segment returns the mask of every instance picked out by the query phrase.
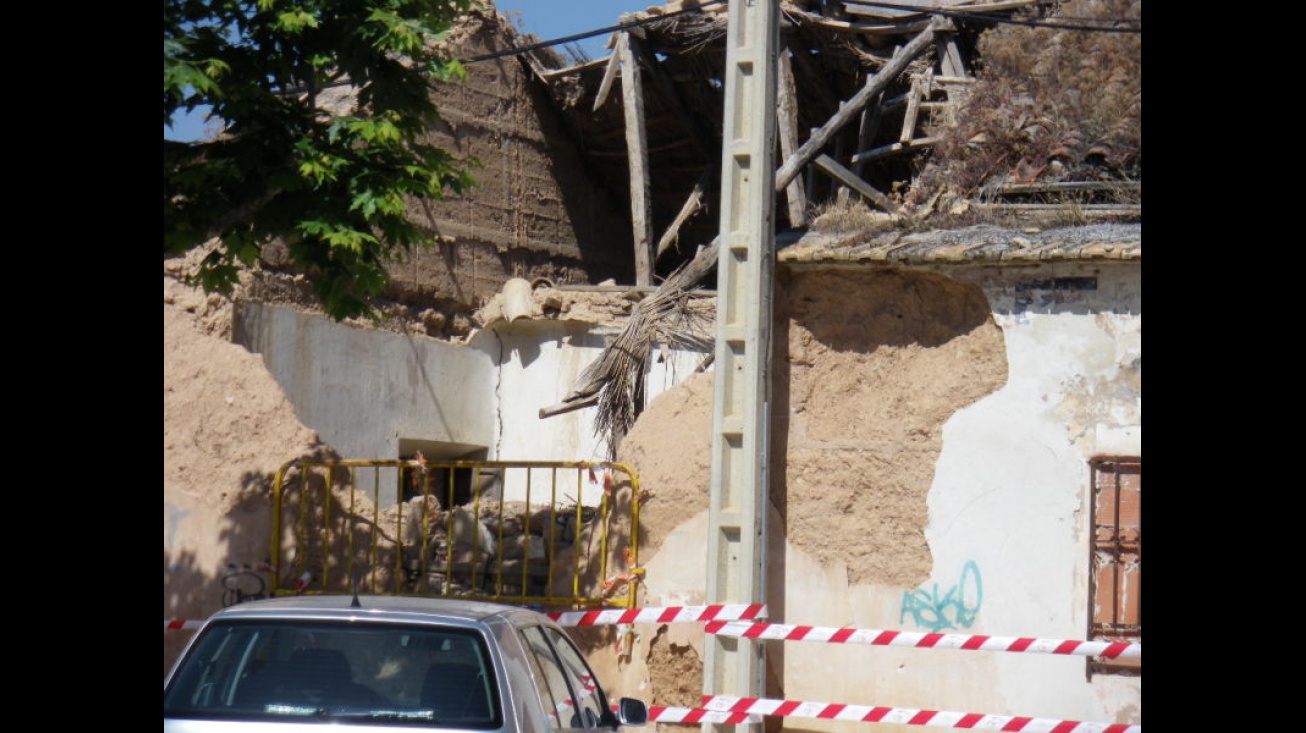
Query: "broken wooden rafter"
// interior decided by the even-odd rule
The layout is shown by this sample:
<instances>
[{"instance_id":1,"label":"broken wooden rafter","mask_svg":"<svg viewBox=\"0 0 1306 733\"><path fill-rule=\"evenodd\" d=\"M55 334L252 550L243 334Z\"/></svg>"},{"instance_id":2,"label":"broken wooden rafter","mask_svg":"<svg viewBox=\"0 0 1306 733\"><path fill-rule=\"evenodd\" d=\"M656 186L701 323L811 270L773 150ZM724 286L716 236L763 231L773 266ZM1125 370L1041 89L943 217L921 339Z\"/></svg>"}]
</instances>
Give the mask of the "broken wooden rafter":
<instances>
[{"instance_id":1,"label":"broken wooden rafter","mask_svg":"<svg viewBox=\"0 0 1306 733\"><path fill-rule=\"evenodd\" d=\"M911 87L907 101L907 105L899 138L899 143L906 144L913 139L922 99L927 98L930 93L927 81L923 80L921 75L914 75L912 80Z\"/></svg>"},{"instance_id":2,"label":"broken wooden rafter","mask_svg":"<svg viewBox=\"0 0 1306 733\"><path fill-rule=\"evenodd\" d=\"M877 160L897 154L912 152L937 144L939 137L923 137L911 140L906 143L894 143L854 154L851 159L853 163L862 163Z\"/></svg>"},{"instance_id":3,"label":"broken wooden rafter","mask_svg":"<svg viewBox=\"0 0 1306 733\"><path fill-rule=\"evenodd\" d=\"M540 408L537 416L541 419L596 405L599 400L598 390L602 385L594 385L594 390L588 394L570 393L562 402L555 405Z\"/></svg>"},{"instance_id":4,"label":"broken wooden rafter","mask_svg":"<svg viewBox=\"0 0 1306 733\"><path fill-rule=\"evenodd\" d=\"M714 170L710 169L704 171L695 184L693 189L677 215L662 236L657 245L654 257L655 261L678 239L679 231L685 222L702 207L702 202Z\"/></svg>"},{"instance_id":5,"label":"broken wooden rafter","mask_svg":"<svg viewBox=\"0 0 1306 733\"><path fill-rule=\"evenodd\" d=\"M628 294L637 293L645 294L656 292L660 286L607 285L584 285L569 284L565 285L554 285L552 289L564 292L579 292ZM696 289L689 296L694 297L715 297L716 290Z\"/></svg>"},{"instance_id":6,"label":"broken wooden rafter","mask_svg":"<svg viewBox=\"0 0 1306 733\"><path fill-rule=\"evenodd\" d=\"M605 103L613 82L620 66L620 54L615 52L608 57L608 61L604 76L601 81L599 89L596 94L595 100L592 108L595 112ZM619 39L618 46L622 45ZM626 38L623 33L622 38Z\"/></svg>"},{"instance_id":7,"label":"broken wooden rafter","mask_svg":"<svg viewBox=\"0 0 1306 733\"><path fill-rule=\"evenodd\" d=\"M630 44L637 61L641 62L666 103L676 111L679 118L690 128L689 141L703 158L710 161L719 157L719 152L708 142L711 136L702 126L697 115L690 112L681 98L676 86L654 55L649 53L643 43L632 38ZM701 209L712 178L716 173L715 166L708 166L700 175L676 216L659 239L653 253L653 265L678 240L680 231L686 221Z\"/></svg>"},{"instance_id":8,"label":"broken wooden rafter","mask_svg":"<svg viewBox=\"0 0 1306 733\"><path fill-rule=\"evenodd\" d=\"M538 75L545 80L549 81L566 76L583 72L595 68L606 65L610 63L611 55L605 57L588 61L583 63L561 69L544 71Z\"/></svg>"},{"instance_id":9,"label":"broken wooden rafter","mask_svg":"<svg viewBox=\"0 0 1306 733\"><path fill-rule=\"evenodd\" d=\"M802 168L816 158L837 132L865 107L867 103L899 76L909 65L933 43L935 23L928 27L905 46L900 54L896 55L878 72L820 128L792 155L787 158L776 174L775 187L777 192L784 190Z\"/></svg>"},{"instance_id":10,"label":"broken wooden rafter","mask_svg":"<svg viewBox=\"0 0 1306 733\"><path fill-rule=\"evenodd\" d=\"M940 70L943 76L960 77L967 77L967 71L962 59L955 32L940 32L936 38L936 54L939 59Z\"/></svg>"},{"instance_id":11,"label":"broken wooden rafter","mask_svg":"<svg viewBox=\"0 0 1306 733\"><path fill-rule=\"evenodd\" d=\"M899 207L885 194L875 189L863 180L825 154L821 154L812 162L816 167L839 182L855 191L885 211L891 213L898 213Z\"/></svg>"},{"instance_id":12,"label":"broken wooden rafter","mask_svg":"<svg viewBox=\"0 0 1306 733\"><path fill-rule=\"evenodd\" d=\"M600 412L609 411L606 418L601 414L595 423L610 423L615 419L629 417L633 420L633 410L627 405L616 405L619 401L633 399L633 392L618 387L631 382L629 371L643 373L648 357L647 345L652 342L675 341L674 334L657 333L665 311L682 297L692 297L702 292L696 287L714 271L719 253L720 239L718 235L691 259L673 272L651 296L637 303L621 332L580 376L582 386L568 394L562 402L539 409L540 418L551 417L598 404ZM800 235L796 231L776 234L775 243L777 249L797 241ZM677 341L694 341L691 334ZM704 366L711 361L705 358Z\"/></svg>"},{"instance_id":13,"label":"broken wooden rafter","mask_svg":"<svg viewBox=\"0 0 1306 733\"><path fill-rule=\"evenodd\" d=\"M869 145L878 131L885 108L882 103L884 92L882 89L870 102L867 108L862 111L859 127L858 138L858 151ZM853 160L852 173L859 178L862 177L865 164L865 160Z\"/></svg>"},{"instance_id":14,"label":"broken wooden rafter","mask_svg":"<svg viewBox=\"0 0 1306 733\"><path fill-rule=\"evenodd\" d=\"M910 94L901 94L884 101L881 106L883 112L887 112L905 106L908 102ZM944 110L949 107L953 106L951 102L941 101L921 101L919 104L919 110L935 111Z\"/></svg>"}]
</instances>

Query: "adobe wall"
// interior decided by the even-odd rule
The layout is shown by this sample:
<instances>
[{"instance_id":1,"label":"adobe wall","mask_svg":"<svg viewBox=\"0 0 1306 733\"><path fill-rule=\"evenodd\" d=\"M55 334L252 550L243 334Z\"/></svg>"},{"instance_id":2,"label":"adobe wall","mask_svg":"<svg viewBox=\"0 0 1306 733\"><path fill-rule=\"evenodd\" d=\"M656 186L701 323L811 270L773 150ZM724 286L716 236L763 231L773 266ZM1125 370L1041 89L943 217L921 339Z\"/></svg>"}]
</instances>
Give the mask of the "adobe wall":
<instances>
[{"instance_id":1,"label":"adobe wall","mask_svg":"<svg viewBox=\"0 0 1306 733\"><path fill-rule=\"evenodd\" d=\"M1141 452L1141 285L1138 267L1053 266L951 270L948 274L861 269L782 272L776 287L776 346L767 601L772 622L800 625L1072 639L1084 639L1087 627L1087 460L1096 452ZM1110 722L1141 722L1140 679L1101 677L1086 683L1084 658L770 641L766 696L791 700L907 707ZM654 498L641 509L641 561L646 569L644 604L652 607L705 604L705 553L710 482L712 376L694 376L653 402L623 442L618 459L633 466ZM604 648L591 657L629 693L669 705L695 705L702 690L703 633L692 624L640 625L628 657ZM785 729L855 731L866 723L786 719ZM1053 287L1057 278L1093 279L1092 290Z\"/></svg>"},{"instance_id":2,"label":"adobe wall","mask_svg":"<svg viewBox=\"0 0 1306 733\"><path fill-rule=\"evenodd\" d=\"M776 291L776 371L769 551L771 620L790 624L1077 639L1087 630L1087 459L1096 452L1141 453L1141 271L1136 264L1096 267L1062 264L933 272L860 269L797 272L782 267ZM304 351L296 338L269 339L261 356L227 343L219 360L174 339L168 282L165 277L165 617L199 618L219 608L222 563L247 561L263 536L249 511L266 492L268 475L283 459L314 449L286 410L303 411L304 390L292 387L288 404L273 378L242 362L264 363L278 381L309 368L368 375L313 394L353 422L358 435L384 434L385 400L351 402L347 390L404 392L394 377L419 364L432 375L472 375L461 361L469 351L485 361L493 424L487 427L502 458L580 458L594 450L589 409L542 421L538 407L557 402L601 348L613 328L529 319L487 327L470 349L419 337L369 333L341 324L324 324L322 348ZM1082 657L791 643L768 646L768 695L797 700L885 705L1108 722L1141 722L1141 679L1096 677L1086 682ZM705 603L706 506L710 484L712 377L679 360L655 376L657 395L622 443L618 460L631 466L653 497L642 505L640 546L645 606L679 606ZM692 624L636 625L637 636L618 655L613 628L577 631L611 693L635 695L657 705L693 705L701 693L702 632ZM466 385L436 378L420 383L436 401L424 414L441 420L469 393ZM792 719L786 728L851 731L866 724ZM359 339L392 342L404 353L341 346ZM356 354L351 364L312 365L334 354ZM204 385L206 391L169 408L168 394L184 395ZM262 426L273 418L285 421L285 440ZM165 666L181 637L165 631Z\"/></svg>"},{"instance_id":3,"label":"adobe wall","mask_svg":"<svg viewBox=\"0 0 1306 733\"><path fill-rule=\"evenodd\" d=\"M458 158L479 160L484 166L468 169L477 182L471 190L413 208L413 217L436 228L442 236L430 250L415 252L405 263L392 267L391 295L409 304L465 305L468 312L485 304L510 277L549 278L554 282L596 283L608 278L630 281L633 263L628 203L623 192L599 188L588 180L571 138L538 85L529 83L528 71L518 56L466 63L467 80L434 85L433 97L441 117L429 140ZM449 44L463 59L498 51L515 32L495 15L476 12L450 36Z\"/></svg>"}]
</instances>

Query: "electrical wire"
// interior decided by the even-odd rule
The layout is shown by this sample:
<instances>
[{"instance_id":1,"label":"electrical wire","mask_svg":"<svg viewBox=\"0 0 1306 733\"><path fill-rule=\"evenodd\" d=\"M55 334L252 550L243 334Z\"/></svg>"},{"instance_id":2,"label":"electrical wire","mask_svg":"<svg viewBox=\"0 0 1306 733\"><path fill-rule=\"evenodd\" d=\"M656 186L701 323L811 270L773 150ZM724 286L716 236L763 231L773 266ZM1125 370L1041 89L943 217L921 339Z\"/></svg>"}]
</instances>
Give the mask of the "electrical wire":
<instances>
[{"instance_id":1,"label":"electrical wire","mask_svg":"<svg viewBox=\"0 0 1306 733\"><path fill-rule=\"evenodd\" d=\"M1064 18L1060 20L1073 20L1077 23L1058 22L1054 20L1024 21L1001 15L967 12L963 10L949 10L862 0L845 0L847 4L893 9L979 22L1014 25L1061 30L1112 33L1141 33L1141 25L1124 27L1101 25L1092 25L1088 23L1142 23L1131 19ZM706 8L728 2L728 0L709 0L694 7L688 7L677 11L523 46L481 55L468 59L463 63L471 63L517 55L533 51L645 25L688 13L697 13ZM1040 4L1059 4L1053 2Z\"/></svg>"},{"instance_id":2,"label":"electrical wire","mask_svg":"<svg viewBox=\"0 0 1306 733\"><path fill-rule=\"evenodd\" d=\"M1080 25L1069 23L1042 21L1025 21L1007 17L951 11L943 11L938 13L951 18L1010 25L1016 25L1037 28L1087 32L1114 33L1136 33L1141 34L1141 26L1135 27L1123 27L1088 25ZM1137 21L1121 19L1117 20L1101 21L1115 23L1132 23Z\"/></svg>"},{"instance_id":3,"label":"electrical wire","mask_svg":"<svg viewBox=\"0 0 1306 733\"><path fill-rule=\"evenodd\" d=\"M1113 24L1141 24L1141 20L1125 19L1105 19L1082 17L1074 17L1056 18L1032 21L1020 20L1004 15L968 12L962 8L957 10L916 6L866 0L844 0L845 4L906 11L914 13L943 16L951 18L999 24L1020 25L1030 27L1091 32L1124 33L1141 33L1141 25L1131 25L1127 27L1119 27ZM1059 5L1057 1L1036 3L1040 5Z\"/></svg>"},{"instance_id":4,"label":"electrical wire","mask_svg":"<svg viewBox=\"0 0 1306 733\"><path fill-rule=\"evenodd\" d=\"M509 56L513 56L543 48L564 44L600 35L638 27L689 13L698 13L709 7L727 2L729 0L709 0L696 6L668 13L559 38L474 57L463 63L471 63Z\"/></svg>"}]
</instances>

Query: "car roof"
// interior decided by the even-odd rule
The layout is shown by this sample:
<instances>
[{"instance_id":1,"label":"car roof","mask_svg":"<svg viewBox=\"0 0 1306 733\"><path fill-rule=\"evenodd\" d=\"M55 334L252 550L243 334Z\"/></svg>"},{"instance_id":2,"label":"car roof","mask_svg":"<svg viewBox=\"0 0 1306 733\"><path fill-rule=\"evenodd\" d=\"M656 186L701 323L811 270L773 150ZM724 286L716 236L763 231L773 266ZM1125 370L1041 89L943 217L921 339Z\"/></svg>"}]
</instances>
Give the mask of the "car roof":
<instances>
[{"instance_id":1,"label":"car roof","mask_svg":"<svg viewBox=\"0 0 1306 733\"><path fill-rule=\"evenodd\" d=\"M280 618L288 617L336 619L360 619L370 617L391 621L463 623L480 624L496 618L519 623L526 620L553 624L547 616L525 607L481 601L445 598L402 596L360 595L356 606L352 595L305 595L277 597L241 603L224 609L212 615L209 620L228 619Z\"/></svg>"}]
</instances>

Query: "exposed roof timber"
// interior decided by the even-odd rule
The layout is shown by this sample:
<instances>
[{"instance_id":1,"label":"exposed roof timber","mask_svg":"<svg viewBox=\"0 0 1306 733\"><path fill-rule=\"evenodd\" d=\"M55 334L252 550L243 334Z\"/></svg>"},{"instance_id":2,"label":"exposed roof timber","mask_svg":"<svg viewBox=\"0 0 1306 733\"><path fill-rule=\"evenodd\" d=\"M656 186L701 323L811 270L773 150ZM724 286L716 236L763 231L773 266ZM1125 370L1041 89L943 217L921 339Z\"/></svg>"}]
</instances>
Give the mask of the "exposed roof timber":
<instances>
[{"instance_id":1,"label":"exposed roof timber","mask_svg":"<svg viewBox=\"0 0 1306 733\"><path fill-rule=\"evenodd\" d=\"M900 21L909 19L927 17L930 11L945 10L978 14L1013 10L1038 4L1041 0L1009 0L1001 2L983 3L973 3L966 0L894 0L893 5L921 7L921 11L902 8L885 7L886 3L873 2L869 0L842 0L844 12L850 15Z\"/></svg>"},{"instance_id":2,"label":"exposed roof timber","mask_svg":"<svg viewBox=\"0 0 1306 733\"><path fill-rule=\"evenodd\" d=\"M968 54L978 30L990 26L984 19L955 26L943 15L998 14L1038 5L1042 1L974 2L920 0L918 8L888 21L850 10L850 3L825 0L782 0L783 59L791 64L791 93L778 93L780 158L786 165L779 180L788 206L777 212L777 224L807 227L813 207L858 187L884 193L904 184L910 189L921 169L921 153L936 145L934 124L955 122L956 105L974 82ZM621 16L621 22L640 21L642 26L612 36L629 35L643 76L642 95L655 264L661 277L714 237L718 225L708 213L717 208L715 181L701 182L720 166L720 124L724 110L725 36L729 26L726 4L671 16L692 6L693 0L673 1L664 6ZM534 76L545 83L595 180L622 199L631 185L624 105L611 91L597 110L593 107L622 75L615 55L560 68L541 69L533 62ZM933 40L913 58L903 59L908 46L933 27ZM565 66L561 56L547 49L553 57L540 56L549 67ZM1006 206L1017 200L1008 197L981 201ZM872 83L883 86L870 96L864 91ZM822 154L828 157L818 169L814 163Z\"/></svg>"},{"instance_id":3,"label":"exposed roof timber","mask_svg":"<svg viewBox=\"0 0 1306 733\"><path fill-rule=\"evenodd\" d=\"M908 64L927 49L933 42L934 32L931 26L923 31L904 47L902 53L898 55L878 73L869 79L866 85L845 103L840 105L839 111L819 130L813 133L806 143L788 159L784 163L776 173L776 189L781 192L799 171L816 157L836 132L846 124L852 116L861 111L876 93L880 92L907 68Z\"/></svg>"},{"instance_id":4,"label":"exposed roof timber","mask_svg":"<svg viewBox=\"0 0 1306 733\"><path fill-rule=\"evenodd\" d=\"M625 117L631 208L632 236L634 242L636 285L652 285L655 266L652 209L650 198L649 146L646 131L646 117L644 113L644 96L640 63L633 49L638 40L629 34L621 32L614 55L619 61L622 73L622 106Z\"/></svg>"}]
</instances>

